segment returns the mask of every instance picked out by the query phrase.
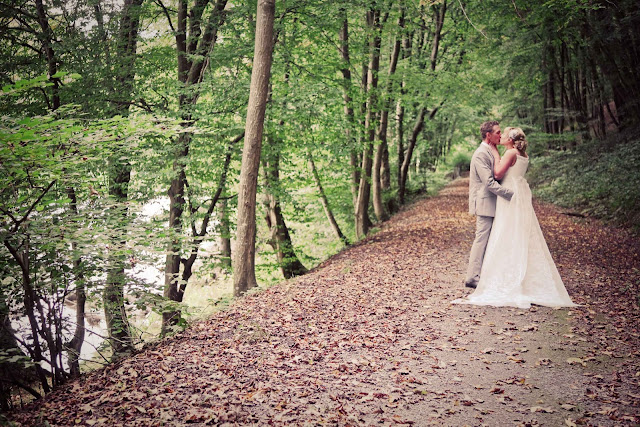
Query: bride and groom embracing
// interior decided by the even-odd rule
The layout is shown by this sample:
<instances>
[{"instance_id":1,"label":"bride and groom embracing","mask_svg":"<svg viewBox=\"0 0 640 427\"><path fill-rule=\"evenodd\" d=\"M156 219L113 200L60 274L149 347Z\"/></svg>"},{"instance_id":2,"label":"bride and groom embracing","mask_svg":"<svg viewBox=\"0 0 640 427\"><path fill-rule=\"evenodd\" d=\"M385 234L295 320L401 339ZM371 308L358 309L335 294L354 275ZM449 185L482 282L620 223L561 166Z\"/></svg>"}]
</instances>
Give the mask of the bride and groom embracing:
<instances>
[{"instance_id":1,"label":"bride and groom embracing","mask_svg":"<svg viewBox=\"0 0 640 427\"><path fill-rule=\"evenodd\" d=\"M498 121L488 121L481 125L482 143L472 156L470 168L469 201L469 213L476 215L476 227L475 238L471 250L465 286L476 290L466 298L452 301L456 304L469 304L529 308L531 304L553 307L564 307L575 306L567 292L549 251L533 208L530 188L524 176L529 164L529 158L526 153L527 143L523 129L507 127L502 135ZM497 149L497 144L505 146L506 150L502 158Z\"/></svg>"}]
</instances>

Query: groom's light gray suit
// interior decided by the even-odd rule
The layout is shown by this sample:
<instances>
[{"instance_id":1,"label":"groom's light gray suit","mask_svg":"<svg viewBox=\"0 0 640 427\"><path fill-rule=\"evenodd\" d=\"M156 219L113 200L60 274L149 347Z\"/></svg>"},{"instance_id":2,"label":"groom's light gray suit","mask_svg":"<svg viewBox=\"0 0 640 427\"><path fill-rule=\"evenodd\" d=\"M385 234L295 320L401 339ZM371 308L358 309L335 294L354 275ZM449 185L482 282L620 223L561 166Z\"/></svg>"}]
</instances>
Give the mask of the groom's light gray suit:
<instances>
[{"instance_id":1,"label":"groom's light gray suit","mask_svg":"<svg viewBox=\"0 0 640 427\"><path fill-rule=\"evenodd\" d=\"M488 145L483 142L473 154L470 165L469 200L469 213L476 215L476 228L475 239L472 246L465 283L472 283L476 284L479 280L483 260L493 221L495 215L497 196L511 200L513 193L510 189L503 187L493 177L494 163L494 158Z\"/></svg>"}]
</instances>

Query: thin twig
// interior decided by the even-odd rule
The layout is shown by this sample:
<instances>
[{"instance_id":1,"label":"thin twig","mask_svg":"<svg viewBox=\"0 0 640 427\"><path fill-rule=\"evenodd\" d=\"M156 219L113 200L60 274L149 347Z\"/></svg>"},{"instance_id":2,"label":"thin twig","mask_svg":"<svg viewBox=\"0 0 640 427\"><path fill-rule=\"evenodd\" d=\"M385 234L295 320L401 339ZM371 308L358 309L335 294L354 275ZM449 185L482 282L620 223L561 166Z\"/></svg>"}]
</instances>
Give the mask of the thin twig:
<instances>
[{"instance_id":1,"label":"thin twig","mask_svg":"<svg viewBox=\"0 0 640 427\"><path fill-rule=\"evenodd\" d=\"M153 105L149 105L144 99L140 98L138 102L134 101L123 101L111 99L106 99L106 101L114 104L121 105L125 105L134 106L139 108L150 113L154 113L154 111L152 107L156 107Z\"/></svg>"},{"instance_id":2,"label":"thin twig","mask_svg":"<svg viewBox=\"0 0 640 427\"><path fill-rule=\"evenodd\" d=\"M520 20L524 21L524 19L522 15L518 9L516 4L514 0L512 0L512 3L515 11L517 15L520 19Z\"/></svg>"},{"instance_id":3,"label":"thin twig","mask_svg":"<svg viewBox=\"0 0 640 427\"><path fill-rule=\"evenodd\" d=\"M486 38L489 39L485 33L481 30L475 26L468 16L460 0L458 0L458 2L462 10L464 15L470 24L479 32Z\"/></svg>"},{"instance_id":4,"label":"thin twig","mask_svg":"<svg viewBox=\"0 0 640 427\"><path fill-rule=\"evenodd\" d=\"M3 208L0 208L0 212L1 212L6 215L11 219L14 224L15 222L16 224L17 220L13 215L12 213L8 211Z\"/></svg>"},{"instance_id":5,"label":"thin twig","mask_svg":"<svg viewBox=\"0 0 640 427\"><path fill-rule=\"evenodd\" d=\"M44 197L57 181L58 180L53 180L43 191L34 203L32 204L24 215L22 219L14 223L14 227L13 228L12 233L17 231L22 223L27 219L33 210L37 205Z\"/></svg>"},{"instance_id":6,"label":"thin twig","mask_svg":"<svg viewBox=\"0 0 640 427\"><path fill-rule=\"evenodd\" d=\"M171 19L171 16L168 9L162 2L162 0L156 0L156 3L160 6L164 13L171 29L174 34L176 33L173 23Z\"/></svg>"}]
</instances>

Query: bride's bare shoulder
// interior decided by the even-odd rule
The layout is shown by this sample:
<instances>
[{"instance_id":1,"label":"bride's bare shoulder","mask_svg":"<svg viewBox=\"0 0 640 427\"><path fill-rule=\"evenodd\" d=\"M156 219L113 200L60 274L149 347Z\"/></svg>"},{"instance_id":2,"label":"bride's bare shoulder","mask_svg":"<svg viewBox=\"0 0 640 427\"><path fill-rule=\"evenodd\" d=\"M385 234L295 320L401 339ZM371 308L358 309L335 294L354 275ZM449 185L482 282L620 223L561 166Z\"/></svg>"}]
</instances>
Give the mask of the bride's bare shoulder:
<instances>
[{"instance_id":1,"label":"bride's bare shoulder","mask_svg":"<svg viewBox=\"0 0 640 427\"><path fill-rule=\"evenodd\" d=\"M526 158L530 157L525 153L521 153L518 149L514 148L510 148L512 149L508 149L505 153L510 153L511 155L521 157Z\"/></svg>"}]
</instances>

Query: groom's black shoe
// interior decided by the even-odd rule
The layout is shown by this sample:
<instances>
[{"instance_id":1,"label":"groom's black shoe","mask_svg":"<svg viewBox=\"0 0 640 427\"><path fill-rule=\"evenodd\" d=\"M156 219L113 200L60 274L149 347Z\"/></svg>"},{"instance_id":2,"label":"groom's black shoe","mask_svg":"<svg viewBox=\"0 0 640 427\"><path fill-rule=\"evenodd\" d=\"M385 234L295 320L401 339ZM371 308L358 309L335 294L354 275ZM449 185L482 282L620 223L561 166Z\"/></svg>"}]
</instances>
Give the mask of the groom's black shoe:
<instances>
[{"instance_id":1,"label":"groom's black shoe","mask_svg":"<svg viewBox=\"0 0 640 427\"><path fill-rule=\"evenodd\" d=\"M468 281L470 282L465 282L464 285L466 287L474 289L477 288L477 281Z\"/></svg>"}]
</instances>

